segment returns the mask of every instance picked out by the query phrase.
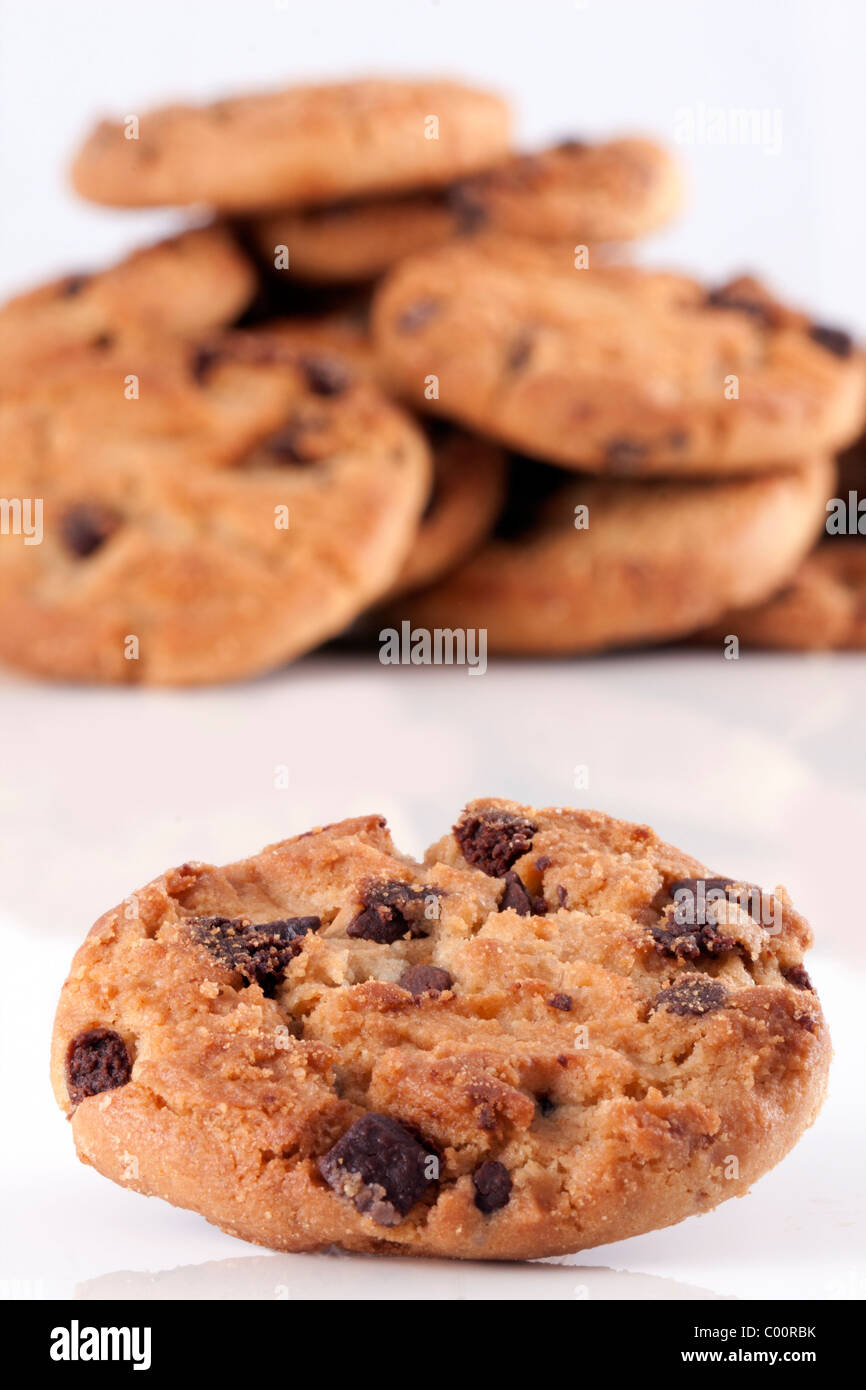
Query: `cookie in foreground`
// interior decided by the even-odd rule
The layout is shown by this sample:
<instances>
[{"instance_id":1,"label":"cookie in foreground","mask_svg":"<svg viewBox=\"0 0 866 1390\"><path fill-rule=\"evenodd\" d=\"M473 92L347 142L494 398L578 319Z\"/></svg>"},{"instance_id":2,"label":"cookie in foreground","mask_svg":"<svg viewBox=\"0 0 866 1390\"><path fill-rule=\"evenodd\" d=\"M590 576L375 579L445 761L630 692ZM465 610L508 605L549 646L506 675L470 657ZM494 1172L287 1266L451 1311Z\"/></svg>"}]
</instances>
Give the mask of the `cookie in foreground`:
<instances>
[{"instance_id":1,"label":"cookie in foreground","mask_svg":"<svg viewBox=\"0 0 866 1390\"><path fill-rule=\"evenodd\" d=\"M192 862L161 876L97 921L76 956L56 1013L51 1072L57 1101L70 1118L78 1157L122 1185L194 1210L236 1236L280 1250L311 1251L335 1245L356 1251L468 1258L529 1258L570 1252L666 1226L739 1194L784 1156L819 1112L831 1047L819 1002L801 961L812 934L785 894L714 875L644 827L585 810L528 808L505 799L471 802L450 831L418 863L395 849L383 817L373 815L324 826L222 868Z\"/></svg>"}]
</instances>

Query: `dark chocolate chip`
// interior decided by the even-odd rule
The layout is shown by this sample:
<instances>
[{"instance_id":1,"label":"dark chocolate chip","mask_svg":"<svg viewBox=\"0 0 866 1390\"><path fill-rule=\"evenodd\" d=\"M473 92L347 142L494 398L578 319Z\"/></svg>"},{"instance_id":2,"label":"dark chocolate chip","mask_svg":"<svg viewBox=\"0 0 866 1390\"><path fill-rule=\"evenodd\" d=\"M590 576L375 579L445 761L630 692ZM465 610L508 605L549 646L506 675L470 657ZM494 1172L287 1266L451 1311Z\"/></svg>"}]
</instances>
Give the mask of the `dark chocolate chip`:
<instances>
[{"instance_id":1,"label":"dark chocolate chip","mask_svg":"<svg viewBox=\"0 0 866 1390\"><path fill-rule=\"evenodd\" d=\"M439 896L442 890L423 885L417 888L410 884L392 880L367 879L361 883L359 894L362 909L347 926L347 936L366 939L383 944L391 944L404 937L424 937L429 935L428 900L431 895Z\"/></svg>"},{"instance_id":2,"label":"dark chocolate chip","mask_svg":"<svg viewBox=\"0 0 866 1390\"><path fill-rule=\"evenodd\" d=\"M672 1013L680 1016L705 1014L722 1006L727 998L728 991L722 983L711 978L701 975L684 976L671 986L659 992L652 1006L653 1009L663 1008Z\"/></svg>"},{"instance_id":3,"label":"dark chocolate chip","mask_svg":"<svg viewBox=\"0 0 866 1390\"><path fill-rule=\"evenodd\" d=\"M351 374L346 364L336 358L324 356L306 356L301 361L301 366L311 391L320 396L336 396L342 394L350 384Z\"/></svg>"},{"instance_id":4,"label":"dark chocolate chip","mask_svg":"<svg viewBox=\"0 0 866 1390\"><path fill-rule=\"evenodd\" d=\"M854 343L852 337L842 330L819 324L812 324L809 329L809 335L812 340L833 354L844 359L850 357L854 350Z\"/></svg>"},{"instance_id":5,"label":"dark chocolate chip","mask_svg":"<svg viewBox=\"0 0 866 1390\"><path fill-rule=\"evenodd\" d=\"M644 443L623 436L612 439L605 445L605 464L610 471L615 472L629 473L639 470L649 452L648 446Z\"/></svg>"},{"instance_id":6,"label":"dark chocolate chip","mask_svg":"<svg viewBox=\"0 0 866 1390\"><path fill-rule=\"evenodd\" d=\"M59 527L61 539L66 548L78 558L87 558L100 548L111 536L121 523L121 515L114 509L101 503L83 502L69 508L61 515Z\"/></svg>"},{"instance_id":7,"label":"dark chocolate chip","mask_svg":"<svg viewBox=\"0 0 866 1390\"><path fill-rule=\"evenodd\" d=\"M123 1039L115 1030L100 1027L80 1032L72 1040L67 1051L66 1068L67 1089L71 1100L77 1104L87 1097L124 1086L130 1080L132 1064L129 1052Z\"/></svg>"},{"instance_id":8,"label":"dark chocolate chip","mask_svg":"<svg viewBox=\"0 0 866 1390\"><path fill-rule=\"evenodd\" d=\"M506 359L506 366L509 371L517 371L523 368L530 359L534 343L534 335L528 328L520 331L514 339Z\"/></svg>"},{"instance_id":9,"label":"dark chocolate chip","mask_svg":"<svg viewBox=\"0 0 866 1390\"><path fill-rule=\"evenodd\" d=\"M59 287L59 293L61 297L66 298L74 297L81 293L88 285L92 277L86 274L75 274L69 276L62 281Z\"/></svg>"},{"instance_id":10,"label":"dark chocolate chip","mask_svg":"<svg viewBox=\"0 0 866 1390\"><path fill-rule=\"evenodd\" d=\"M401 987L413 995L416 999L428 994L437 995L453 987L453 978L447 970L431 965L417 964L404 970L398 982Z\"/></svg>"},{"instance_id":11,"label":"dark chocolate chip","mask_svg":"<svg viewBox=\"0 0 866 1390\"><path fill-rule=\"evenodd\" d=\"M557 993L548 1000L549 1005L555 1009L566 1012L571 1011L573 1003L571 996L565 993Z\"/></svg>"},{"instance_id":12,"label":"dark chocolate chip","mask_svg":"<svg viewBox=\"0 0 866 1390\"><path fill-rule=\"evenodd\" d=\"M530 894L516 872L508 871L504 876L506 887L499 904L499 911L512 910L522 916L541 915L546 914L546 904L543 897Z\"/></svg>"},{"instance_id":13,"label":"dark chocolate chip","mask_svg":"<svg viewBox=\"0 0 866 1390\"><path fill-rule=\"evenodd\" d=\"M465 813L452 829L464 858L490 876L503 876L519 858L531 850L533 836L538 828L524 817L503 810L491 809Z\"/></svg>"},{"instance_id":14,"label":"dark chocolate chip","mask_svg":"<svg viewBox=\"0 0 866 1390\"><path fill-rule=\"evenodd\" d=\"M439 311L439 303L435 300L429 298L420 300L406 308L398 318L396 326L398 331L402 333L410 333L418 330L433 318Z\"/></svg>"},{"instance_id":15,"label":"dark chocolate chip","mask_svg":"<svg viewBox=\"0 0 866 1390\"><path fill-rule=\"evenodd\" d=\"M783 968L782 973L784 979L796 988L803 990L814 991L814 987L808 974L805 968L801 963L787 968Z\"/></svg>"},{"instance_id":16,"label":"dark chocolate chip","mask_svg":"<svg viewBox=\"0 0 866 1390\"><path fill-rule=\"evenodd\" d=\"M689 441L688 432L681 430L670 432L667 439L668 446L672 449L678 451L685 449Z\"/></svg>"},{"instance_id":17,"label":"dark chocolate chip","mask_svg":"<svg viewBox=\"0 0 866 1390\"><path fill-rule=\"evenodd\" d=\"M736 944L733 938L721 932L715 924L696 925L676 922L669 908L661 920L665 925L651 926L649 930L656 949L662 955L681 960L696 960L702 955L715 956L734 948Z\"/></svg>"},{"instance_id":18,"label":"dark chocolate chip","mask_svg":"<svg viewBox=\"0 0 866 1390\"><path fill-rule=\"evenodd\" d=\"M739 311L747 314L765 327L771 327L773 323L773 313L767 302L762 298L750 296L743 288L740 279L707 293L705 303L707 307Z\"/></svg>"},{"instance_id":19,"label":"dark chocolate chip","mask_svg":"<svg viewBox=\"0 0 866 1390\"><path fill-rule=\"evenodd\" d=\"M503 1164L496 1160L485 1160L473 1173L473 1184L475 1188L475 1204L482 1213L488 1214L500 1209L507 1205L510 1199L513 1184L510 1174Z\"/></svg>"},{"instance_id":20,"label":"dark chocolate chip","mask_svg":"<svg viewBox=\"0 0 866 1390\"><path fill-rule=\"evenodd\" d=\"M546 870L553 862L552 856L546 855L542 855L535 859L535 867L539 872Z\"/></svg>"},{"instance_id":21,"label":"dark chocolate chip","mask_svg":"<svg viewBox=\"0 0 866 1390\"><path fill-rule=\"evenodd\" d=\"M310 450L309 441L305 441L306 429L302 423L294 421L267 439L262 447L267 453L275 458L278 463L301 464L315 462L317 454Z\"/></svg>"},{"instance_id":22,"label":"dark chocolate chip","mask_svg":"<svg viewBox=\"0 0 866 1390\"><path fill-rule=\"evenodd\" d=\"M368 1113L357 1120L328 1152L318 1160L318 1168L326 1182L337 1194L350 1200L356 1209L383 1226L396 1226L423 1195L433 1180L428 1174L431 1155L406 1128L388 1115Z\"/></svg>"},{"instance_id":23,"label":"dark chocolate chip","mask_svg":"<svg viewBox=\"0 0 866 1390\"><path fill-rule=\"evenodd\" d=\"M266 995L271 998L282 981L290 961L301 949L303 936L319 929L322 920L316 916L280 919L265 923L253 924L246 920L215 916L189 919L187 925L194 939L225 965L241 974L248 984L257 983Z\"/></svg>"},{"instance_id":24,"label":"dark chocolate chip","mask_svg":"<svg viewBox=\"0 0 866 1390\"><path fill-rule=\"evenodd\" d=\"M114 345L115 339L113 335L109 333L102 333L92 340L92 346L95 350L102 351L106 351Z\"/></svg>"},{"instance_id":25,"label":"dark chocolate chip","mask_svg":"<svg viewBox=\"0 0 866 1390\"><path fill-rule=\"evenodd\" d=\"M557 894L560 908L565 908L567 905L567 891L564 886L560 884L561 885L557 885Z\"/></svg>"}]
</instances>

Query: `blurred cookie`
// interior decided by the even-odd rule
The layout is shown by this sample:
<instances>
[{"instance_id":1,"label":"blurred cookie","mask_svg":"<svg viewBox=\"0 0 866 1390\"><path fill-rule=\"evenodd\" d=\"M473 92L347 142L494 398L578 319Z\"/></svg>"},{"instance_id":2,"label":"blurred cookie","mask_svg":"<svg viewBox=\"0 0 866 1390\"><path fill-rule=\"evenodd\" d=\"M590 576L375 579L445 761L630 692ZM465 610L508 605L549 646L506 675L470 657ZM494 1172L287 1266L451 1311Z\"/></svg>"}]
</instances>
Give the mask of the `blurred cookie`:
<instances>
[{"instance_id":1,"label":"blurred cookie","mask_svg":"<svg viewBox=\"0 0 866 1390\"><path fill-rule=\"evenodd\" d=\"M744 470L839 447L859 432L866 400L866 370L850 339L777 304L755 281L743 280L712 293L683 276L608 265L574 269L542 247L479 237L422 254L400 264L387 276L373 302L374 336L389 378L409 399L533 455L569 466L621 474L692 473Z\"/></svg>"},{"instance_id":2,"label":"blurred cookie","mask_svg":"<svg viewBox=\"0 0 866 1390\"><path fill-rule=\"evenodd\" d=\"M85 349L99 355L144 331L192 336L231 323L243 313L257 290L256 270L227 229L213 226L188 231L135 252L104 271L70 275L11 299L0 310L0 397L10 379L36 378L36 369L65 361L72 350Z\"/></svg>"},{"instance_id":3,"label":"blurred cookie","mask_svg":"<svg viewBox=\"0 0 866 1390\"><path fill-rule=\"evenodd\" d=\"M75 161L71 177L78 192L94 201L121 206L203 203L236 212L331 201L342 198L442 185L497 161L508 153L510 119L507 105L495 95L447 81L366 80L344 83L299 86L200 105L173 105L121 122L102 121L86 140Z\"/></svg>"},{"instance_id":4,"label":"blurred cookie","mask_svg":"<svg viewBox=\"0 0 866 1390\"><path fill-rule=\"evenodd\" d=\"M433 474L430 493L402 571L394 582L392 592L402 592L427 584L473 552L490 533L503 504L505 489L505 453L500 447L440 420L428 420L425 426L431 449ZM340 313L324 317L280 320L265 326L263 331L305 352L323 352L337 354L352 362L354 368L375 380L378 363L367 331L359 317Z\"/></svg>"},{"instance_id":5,"label":"blurred cookie","mask_svg":"<svg viewBox=\"0 0 866 1390\"><path fill-rule=\"evenodd\" d=\"M289 250L289 275L314 282L334 283L371 280L406 256L435 246L455 236L483 230L561 243L567 255L575 243L630 239L650 232L668 220L680 199L678 170L665 150L644 139L624 139L597 144L571 141L533 155L514 158L486 172L465 179L442 192L411 193L398 198L350 202L298 210L279 211L258 220L253 229L254 239L267 263L273 263L279 247Z\"/></svg>"},{"instance_id":6,"label":"blurred cookie","mask_svg":"<svg viewBox=\"0 0 866 1390\"><path fill-rule=\"evenodd\" d=\"M832 1048L819 1000L802 963L812 932L785 894L716 875L642 826L589 811L474 800L420 862L396 850L382 816L369 815L318 828L222 868L194 862L164 873L97 921L77 953L58 1005L51 1048L51 1081L81 1160L123 1187L190 1209L238 1237L282 1250L344 1249L382 1254L514 1260L564 1254L671 1224L739 1195L786 1154L819 1112Z\"/></svg>"},{"instance_id":7,"label":"blurred cookie","mask_svg":"<svg viewBox=\"0 0 866 1390\"><path fill-rule=\"evenodd\" d=\"M475 556L427 590L411 594L388 610L392 618L422 629L485 629L490 652L547 655L589 651L674 638L694 630L726 608L771 594L796 568L820 528L831 465L822 461L792 465L786 470L748 478L683 482L603 480L578 477L526 460L515 460L507 508L495 535Z\"/></svg>"},{"instance_id":8,"label":"blurred cookie","mask_svg":"<svg viewBox=\"0 0 866 1390\"><path fill-rule=\"evenodd\" d=\"M31 398L4 432L4 465L9 495L40 506L42 535L7 534L0 545L0 655L11 664L44 676L77 680L183 684L234 679L273 669L334 634L390 586L403 565L430 488L429 450L419 429L340 359L295 353L277 342L229 335L190 351L185 379L161 351L139 364L143 385L140 399L124 399L121 377L109 367L53 379L47 400ZM60 402L61 386L76 399Z\"/></svg>"}]
</instances>

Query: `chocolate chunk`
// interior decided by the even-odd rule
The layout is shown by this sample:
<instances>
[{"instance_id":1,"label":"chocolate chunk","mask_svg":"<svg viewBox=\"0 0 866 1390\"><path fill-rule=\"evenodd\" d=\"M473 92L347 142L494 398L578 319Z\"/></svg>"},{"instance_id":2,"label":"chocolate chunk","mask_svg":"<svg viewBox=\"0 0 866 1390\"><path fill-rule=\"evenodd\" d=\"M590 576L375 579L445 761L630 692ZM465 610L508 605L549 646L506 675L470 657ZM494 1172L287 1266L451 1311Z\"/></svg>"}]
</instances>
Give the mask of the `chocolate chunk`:
<instances>
[{"instance_id":1,"label":"chocolate chunk","mask_svg":"<svg viewBox=\"0 0 866 1390\"><path fill-rule=\"evenodd\" d=\"M415 332L436 316L439 311L439 305L437 301L429 298L420 300L407 308L399 317L396 325L398 332L405 333Z\"/></svg>"},{"instance_id":2,"label":"chocolate chunk","mask_svg":"<svg viewBox=\"0 0 866 1390\"><path fill-rule=\"evenodd\" d=\"M115 1030L100 1027L80 1032L72 1040L67 1051L66 1068L67 1089L71 1100L77 1104L87 1097L124 1086L130 1080L132 1063L128 1049L122 1037Z\"/></svg>"},{"instance_id":3,"label":"chocolate chunk","mask_svg":"<svg viewBox=\"0 0 866 1390\"><path fill-rule=\"evenodd\" d=\"M567 901L568 897L566 888L560 884L557 887L557 894L560 908L565 908L567 905Z\"/></svg>"},{"instance_id":4,"label":"chocolate chunk","mask_svg":"<svg viewBox=\"0 0 866 1390\"><path fill-rule=\"evenodd\" d=\"M677 922L669 908L662 918L663 925L651 926L649 930L656 949L661 954L675 959L696 960L702 955L714 956L734 948L736 944L733 938L721 932L715 924L701 925Z\"/></svg>"},{"instance_id":5,"label":"chocolate chunk","mask_svg":"<svg viewBox=\"0 0 866 1390\"><path fill-rule=\"evenodd\" d=\"M768 300L757 293L749 294L748 286L751 282L746 278L740 278L714 290L707 294L705 304L709 307L739 311L747 314L765 327L773 327L774 319L773 310Z\"/></svg>"},{"instance_id":6,"label":"chocolate chunk","mask_svg":"<svg viewBox=\"0 0 866 1390\"><path fill-rule=\"evenodd\" d=\"M283 979L289 962L301 949L303 936L321 927L321 920L316 916L280 919L257 925L245 920L215 916L189 919L187 925L194 939L225 965L241 974L248 984L257 983L267 997L272 997Z\"/></svg>"},{"instance_id":7,"label":"chocolate chunk","mask_svg":"<svg viewBox=\"0 0 866 1390\"><path fill-rule=\"evenodd\" d=\"M546 904L543 897L530 894L516 872L508 871L504 876L506 887L499 904L499 911L512 910L522 916L541 915L546 914Z\"/></svg>"},{"instance_id":8,"label":"chocolate chunk","mask_svg":"<svg viewBox=\"0 0 866 1390\"><path fill-rule=\"evenodd\" d=\"M115 509L98 502L83 502L68 508L61 516L59 526L61 540L67 549L78 558L87 558L100 548L120 525L122 518Z\"/></svg>"},{"instance_id":9,"label":"chocolate chunk","mask_svg":"<svg viewBox=\"0 0 866 1390\"><path fill-rule=\"evenodd\" d=\"M404 970L398 982L401 987L409 992L417 999L429 994L437 996L444 991L451 989L453 985L453 978L447 970L431 965L417 964Z\"/></svg>"},{"instance_id":10,"label":"chocolate chunk","mask_svg":"<svg viewBox=\"0 0 866 1390\"><path fill-rule=\"evenodd\" d=\"M324 356L306 356L300 362L309 387L315 394L323 396L336 396L342 394L350 384L351 374L346 364L336 358Z\"/></svg>"},{"instance_id":11,"label":"chocolate chunk","mask_svg":"<svg viewBox=\"0 0 866 1390\"><path fill-rule=\"evenodd\" d=\"M605 464L613 472L630 473L639 470L649 452L649 448L645 443L624 437L619 437L609 440L605 447Z\"/></svg>"},{"instance_id":12,"label":"chocolate chunk","mask_svg":"<svg viewBox=\"0 0 866 1390\"><path fill-rule=\"evenodd\" d=\"M809 337L818 344L835 355L845 359L851 356L854 350L854 342L850 335L844 331L820 324L812 324L809 329Z\"/></svg>"},{"instance_id":13,"label":"chocolate chunk","mask_svg":"<svg viewBox=\"0 0 866 1390\"><path fill-rule=\"evenodd\" d=\"M534 342L534 334L528 329L523 329L514 339L507 356L506 363L508 370L517 371L523 368L530 359Z\"/></svg>"},{"instance_id":14,"label":"chocolate chunk","mask_svg":"<svg viewBox=\"0 0 866 1390\"><path fill-rule=\"evenodd\" d=\"M60 297L69 298L74 297L81 293L90 282L92 276L85 274L75 274L69 276L60 283L59 290Z\"/></svg>"},{"instance_id":15,"label":"chocolate chunk","mask_svg":"<svg viewBox=\"0 0 866 1390\"><path fill-rule=\"evenodd\" d=\"M310 446L309 439L304 439L308 429L302 422L296 420L288 423L284 428L268 438L262 448L280 464L302 464L316 461L318 455Z\"/></svg>"},{"instance_id":16,"label":"chocolate chunk","mask_svg":"<svg viewBox=\"0 0 866 1390\"><path fill-rule=\"evenodd\" d=\"M318 1168L328 1185L339 1195L351 1201L357 1210L368 1215L378 1224L388 1227L398 1225L428 1188L433 1179L427 1175L431 1155L405 1127L388 1115L367 1113L355 1122L332 1148L318 1160Z\"/></svg>"},{"instance_id":17,"label":"chocolate chunk","mask_svg":"<svg viewBox=\"0 0 866 1390\"><path fill-rule=\"evenodd\" d=\"M362 909L347 926L347 936L371 940L383 944L391 944L404 937L424 937L429 935L427 912L428 900L431 895L439 896L442 891L428 886L415 887L407 883L391 880L366 879L361 884L359 893Z\"/></svg>"},{"instance_id":18,"label":"chocolate chunk","mask_svg":"<svg viewBox=\"0 0 866 1390\"><path fill-rule=\"evenodd\" d=\"M446 205L454 219L457 234L469 235L477 231L487 223L489 215L479 185L468 182L461 182L451 186L446 195Z\"/></svg>"},{"instance_id":19,"label":"chocolate chunk","mask_svg":"<svg viewBox=\"0 0 866 1390\"><path fill-rule=\"evenodd\" d=\"M576 138L569 137L561 140L553 147L556 151L568 153L581 153L586 151L589 147L586 141Z\"/></svg>"},{"instance_id":20,"label":"chocolate chunk","mask_svg":"<svg viewBox=\"0 0 866 1390\"><path fill-rule=\"evenodd\" d=\"M556 1104L548 1094L544 1093L537 1096L536 1098L539 1110L542 1117L547 1118L557 1109Z\"/></svg>"},{"instance_id":21,"label":"chocolate chunk","mask_svg":"<svg viewBox=\"0 0 866 1390\"><path fill-rule=\"evenodd\" d=\"M756 920L760 920L763 913L764 897L762 890L756 885L725 877L710 877L706 878L686 878L674 881L667 888L667 894L674 902L674 918L680 925L684 922L689 926L706 921L706 906L718 900L718 893L723 892L727 900L739 905L752 916L752 898L757 894L761 905Z\"/></svg>"},{"instance_id":22,"label":"chocolate chunk","mask_svg":"<svg viewBox=\"0 0 866 1390\"><path fill-rule=\"evenodd\" d=\"M808 974L805 968L801 963L796 965L782 969L783 978L797 989L806 990L814 992L814 987Z\"/></svg>"},{"instance_id":23,"label":"chocolate chunk","mask_svg":"<svg viewBox=\"0 0 866 1390\"><path fill-rule=\"evenodd\" d=\"M528 819L503 810L492 809L465 813L452 829L464 858L490 876L503 876L520 857L532 849L532 837L538 829Z\"/></svg>"},{"instance_id":24,"label":"chocolate chunk","mask_svg":"<svg viewBox=\"0 0 866 1390\"><path fill-rule=\"evenodd\" d=\"M473 1184L475 1188L475 1204L482 1213L488 1214L500 1209L507 1205L510 1199L513 1184L509 1172L501 1162L494 1160L485 1160L473 1173Z\"/></svg>"},{"instance_id":25,"label":"chocolate chunk","mask_svg":"<svg viewBox=\"0 0 866 1390\"><path fill-rule=\"evenodd\" d=\"M114 335L106 332L100 334L92 340L92 346L95 350L102 351L108 351L114 344L115 340Z\"/></svg>"},{"instance_id":26,"label":"chocolate chunk","mask_svg":"<svg viewBox=\"0 0 866 1390\"><path fill-rule=\"evenodd\" d=\"M703 975L685 976L669 987L659 992L652 1006L653 1010L661 1008L680 1016L705 1014L722 1006L727 998L728 991L722 983Z\"/></svg>"},{"instance_id":27,"label":"chocolate chunk","mask_svg":"<svg viewBox=\"0 0 866 1390\"><path fill-rule=\"evenodd\" d=\"M555 1009L566 1012L571 1011L573 1003L571 996L565 993L557 993L548 1000L549 1005Z\"/></svg>"}]
</instances>

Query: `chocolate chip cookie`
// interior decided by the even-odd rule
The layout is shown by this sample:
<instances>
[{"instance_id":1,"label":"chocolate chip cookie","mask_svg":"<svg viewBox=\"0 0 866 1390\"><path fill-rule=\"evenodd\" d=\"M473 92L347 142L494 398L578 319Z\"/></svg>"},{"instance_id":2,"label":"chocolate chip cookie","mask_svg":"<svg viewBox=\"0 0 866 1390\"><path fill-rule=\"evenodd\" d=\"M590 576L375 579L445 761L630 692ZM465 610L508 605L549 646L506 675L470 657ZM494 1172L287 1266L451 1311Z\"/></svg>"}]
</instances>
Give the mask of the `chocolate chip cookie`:
<instances>
[{"instance_id":1,"label":"chocolate chip cookie","mask_svg":"<svg viewBox=\"0 0 866 1390\"><path fill-rule=\"evenodd\" d=\"M654 480L612 481L568 473L525 459L512 462L508 502L493 537L471 558L428 589L409 595L388 611L389 622L408 620L418 628L486 629L489 652L546 655L590 651L685 636L731 605L731 592L769 595L795 570L821 525L831 463L818 460L760 476L673 482Z\"/></svg>"},{"instance_id":2,"label":"chocolate chip cookie","mask_svg":"<svg viewBox=\"0 0 866 1390\"><path fill-rule=\"evenodd\" d=\"M81 1159L123 1186L191 1208L240 1238L292 1252L326 1248L462 1258L530 1258L571 1252L667 1225L742 1193L788 1151L819 1111L831 1047L817 996L801 961L812 935L785 892L716 876L642 827L583 810L527 808L508 800L474 801L420 862L397 852L381 816L362 817L313 830L222 869L191 862L156 879L97 922L77 954L59 1002L52 1046L52 1082Z\"/></svg>"},{"instance_id":3,"label":"chocolate chip cookie","mask_svg":"<svg viewBox=\"0 0 866 1390\"><path fill-rule=\"evenodd\" d=\"M569 466L619 474L692 473L746 470L844 446L858 433L863 416L866 381L863 358L843 332L815 324L777 303L754 281L744 279L712 293L686 277L624 266L596 265L578 269L540 246L478 237L470 243L455 243L404 261L387 276L374 302L375 339L392 382L410 399L535 456Z\"/></svg>"},{"instance_id":4,"label":"chocolate chip cookie","mask_svg":"<svg viewBox=\"0 0 866 1390\"><path fill-rule=\"evenodd\" d=\"M33 545L25 533L5 535L0 544L0 654L7 662L42 675L75 680L184 684L240 678L272 669L336 633L392 584L403 565L430 489L430 453L424 435L409 418L339 358L297 352L265 337L226 334L189 347L159 343L132 356L141 392L127 396L130 362L70 367L0 413L0 443L10 496L41 503L45 534Z\"/></svg>"},{"instance_id":5,"label":"chocolate chip cookie","mask_svg":"<svg viewBox=\"0 0 866 1390\"><path fill-rule=\"evenodd\" d=\"M826 534L779 591L759 605L730 611L697 637L699 642L724 642L729 635L736 635L745 646L798 650L866 650L866 456L866 435L840 456L837 477L827 501Z\"/></svg>"},{"instance_id":6,"label":"chocolate chip cookie","mask_svg":"<svg viewBox=\"0 0 866 1390\"><path fill-rule=\"evenodd\" d=\"M506 453L498 446L440 420L428 418L426 429L431 451L433 472L430 492L404 565L391 590L398 594L427 584L471 554L490 533L503 504L506 472ZM354 368L375 380L377 376L378 361L364 323L356 316L342 312L314 318L287 319L264 325L263 331L305 352L337 354L350 360Z\"/></svg>"},{"instance_id":7,"label":"chocolate chip cookie","mask_svg":"<svg viewBox=\"0 0 866 1390\"><path fill-rule=\"evenodd\" d=\"M438 245L450 238L485 231L561 243L564 252L572 251L575 243L630 239L654 230L668 220L679 202L679 178L671 156L650 141L633 138L592 144L571 140L536 154L515 157L486 172L459 181L446 190L404 194L398 198L351 201L300 210L281 210L263 217L253 225L253 237L268 265L276 261L279 247L288 250L290 276L323 284L371 280L406 256Z\"/></svg>"},{"instance_id":8,"label":"chocolate chip cookie","mask_svg":"<svg viewBox=\"0 0 866 1390\"><path fill-rule=\"evenodd\" d=\"M64 362L71 351L83 350L99 355L130 341L140 331L195 335L228 324L240 316L254 296L258 279L253 266L227 229L214 226L186 232L135 252L106 270L69 275L13 299L0 309L0 396L11 380L33 380L36 371Z\"/></svg>"},{"instance_id":9,"label":"chocolate chip cookie","mask_svg":"<svg viewBox=\"0 0 866 1390\"><path fill-rule=\"evenodd\" d=\"M442 185L492 164L508 154L510 117L507 106L498 96L447 81L374 80L302 86L199 105L173 105L122 122L102 121L87 138L73 165L72 178L78 193L100 203L134 207L203 203L234 212L327 202L342 198Z\"/></svg>"}]
</instances>

